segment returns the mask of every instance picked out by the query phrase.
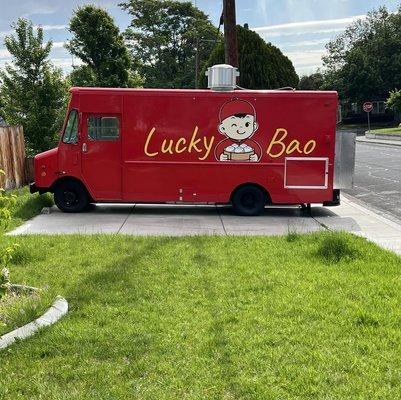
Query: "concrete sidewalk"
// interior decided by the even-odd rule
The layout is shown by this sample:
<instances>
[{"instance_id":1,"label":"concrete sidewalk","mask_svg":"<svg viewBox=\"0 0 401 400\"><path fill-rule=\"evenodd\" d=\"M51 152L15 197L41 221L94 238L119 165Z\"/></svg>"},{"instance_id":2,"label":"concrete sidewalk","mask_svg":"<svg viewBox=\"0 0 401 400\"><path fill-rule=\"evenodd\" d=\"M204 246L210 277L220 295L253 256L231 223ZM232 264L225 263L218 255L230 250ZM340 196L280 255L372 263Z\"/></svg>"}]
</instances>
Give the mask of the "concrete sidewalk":
<instances>
[{"instance_id":1,"label":"concrete sidewalk","mask_svg":"<svg viewBox=\"0 0 401 400\"><path fill-rule=\"evenodd\" d=\"M37 216L10 233L10 235L39 234L119 234L144 236L155 235L181 236L186 235L283 235L289 232L305 233L324 230L328 229L346 231L365 237L383 247L401 254L401 226L389 220L343 196L341 206L333 208L327 208L316 206L312 208L312 216L308 216L297 207L268 207L262 216L256 217L240 217L233 215L230 207L202 206L142 205L97 205L94 211L78 214L63 214L56 207L52 208L50 214L42 214Z\"/></svg>"},{"instance_id":2,"label":"concrete sidewalk","mask_svg":"<svg viewBox=\"0 0 401 400\"><path fill-rule=\"evenodd\" d=\"M401 146L401 140L379 139L371 139L367 138L364 136L358 136L356 139L357 142L364 143L377 144L384 145Z\"/></svg>"}]
</instances>

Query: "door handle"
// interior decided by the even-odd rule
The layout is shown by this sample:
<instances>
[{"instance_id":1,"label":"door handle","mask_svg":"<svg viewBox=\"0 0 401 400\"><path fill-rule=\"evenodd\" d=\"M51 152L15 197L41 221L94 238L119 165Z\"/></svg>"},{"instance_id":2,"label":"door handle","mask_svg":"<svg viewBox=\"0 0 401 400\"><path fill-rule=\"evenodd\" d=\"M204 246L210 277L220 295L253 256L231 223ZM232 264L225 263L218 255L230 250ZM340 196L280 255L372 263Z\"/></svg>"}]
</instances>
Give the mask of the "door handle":
<instances>
[{"instance_id":1,"label":"door handle","mask_svg":"<svg viewBox=\"0 0 401 400\"><path fill-rule=\"evenodd\" d=\"M84 143L82 145L82 152L85 153L87 152L87 145L88 144Z\"/></svg>"}]
</instances>

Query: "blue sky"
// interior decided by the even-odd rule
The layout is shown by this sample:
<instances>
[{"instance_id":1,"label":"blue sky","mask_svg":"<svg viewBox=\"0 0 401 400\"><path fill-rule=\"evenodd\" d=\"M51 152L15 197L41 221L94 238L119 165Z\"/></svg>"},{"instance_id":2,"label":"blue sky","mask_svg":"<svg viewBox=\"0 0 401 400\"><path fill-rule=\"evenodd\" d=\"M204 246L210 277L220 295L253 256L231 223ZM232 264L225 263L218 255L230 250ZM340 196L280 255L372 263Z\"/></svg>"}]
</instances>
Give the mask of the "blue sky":
<instances>
[{"instance_id":1,"label":"blue sky","mask_svg":"<svg viewBox=\"0 0 401 400\"><path fill-rule=\"evenodd\" d=\"M299 75L307 74L314 71L321 66L321 57L324 52L324 46L329 40L342 32L347 25L357 18L363 17L369 10L377 8L381 5L386 5L390 11L395 11L401 0L243 0L237 0L237 23L242 24L247 23L264 38L280 48L293 62ZM11 59L3 43L4 36L10 33L10 26L11 22L22 16L31 19L35 25L41 25L45 30L46 38L54 40L54 47L51 54L52 61L63 69L66 73L71 70L72 59L68 52L63 48L63 44L70 36L66 26L74 8L87 3L97 4L108 10L123 31L128 25L130 20L129 15L121 10L117 4L123 0L0 0L0 68ZM222 0L191 0L208 15L216 26L222 9ZM74 60L75 64L79 64L79 60Z\"/></svg>"}]
</instances>

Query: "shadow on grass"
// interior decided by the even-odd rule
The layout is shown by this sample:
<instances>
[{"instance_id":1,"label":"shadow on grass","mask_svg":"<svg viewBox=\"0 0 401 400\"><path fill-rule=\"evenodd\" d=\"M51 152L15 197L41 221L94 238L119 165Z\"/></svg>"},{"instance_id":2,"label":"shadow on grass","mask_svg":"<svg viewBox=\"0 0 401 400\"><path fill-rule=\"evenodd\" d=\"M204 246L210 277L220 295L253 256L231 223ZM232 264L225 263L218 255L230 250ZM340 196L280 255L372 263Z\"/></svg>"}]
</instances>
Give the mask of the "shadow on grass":
<instances>
[{"instance_id":1,"label":"shadow on grass","mask_svg":"<svg viewBox=\"0 0 401 400\"><path fill-rule=\"evenodd\" d=\"M12 217L25 221L40 213L43 207L50 207L54 204L50 196L51 195L34 195L30 198L27 198L22 201L17 201L17 203L12 211Z\"/></svg>"}]
</instances>

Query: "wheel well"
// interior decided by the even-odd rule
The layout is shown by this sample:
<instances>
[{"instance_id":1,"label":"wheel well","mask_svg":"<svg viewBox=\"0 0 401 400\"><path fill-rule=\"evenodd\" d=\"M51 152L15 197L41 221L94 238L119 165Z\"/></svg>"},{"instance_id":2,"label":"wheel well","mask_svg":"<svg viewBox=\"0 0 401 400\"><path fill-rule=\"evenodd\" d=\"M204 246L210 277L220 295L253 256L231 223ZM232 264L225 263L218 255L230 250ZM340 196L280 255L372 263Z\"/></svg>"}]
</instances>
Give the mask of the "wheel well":
<instances>
[{"instance_id":1,"label":"wheel well","mask_svg":"<svg viewBox=\"0 0 401 400\"><path fill-rule=\"evenodd\" d=\"M241 188L247 186L252 186L256 187L261 190L264 194L265 195L266 203L272 203L270 194L269 193L263 186L256 183L250 182L246 183L245 183L238 186L233 190L230 197L230 201L232 201L234 194Z\"/></svg>"},{"instance_id":2,"label":"wheel well","mask_svg":"<svg viewBox=\"0 0 401 400\"><path fill-rule=\"evenodd\" d=\"M61 182L73 181L79 183L86 191L91 201L93 201L93 199L91 195L85 185L82 181L74 177L69 176L65 176L56 180L51 186L50 191L53 193L58 184L63 183Z\"/></svg>"}]
</instances>

